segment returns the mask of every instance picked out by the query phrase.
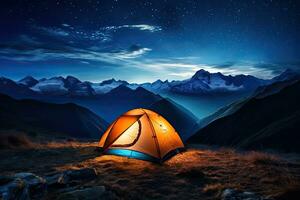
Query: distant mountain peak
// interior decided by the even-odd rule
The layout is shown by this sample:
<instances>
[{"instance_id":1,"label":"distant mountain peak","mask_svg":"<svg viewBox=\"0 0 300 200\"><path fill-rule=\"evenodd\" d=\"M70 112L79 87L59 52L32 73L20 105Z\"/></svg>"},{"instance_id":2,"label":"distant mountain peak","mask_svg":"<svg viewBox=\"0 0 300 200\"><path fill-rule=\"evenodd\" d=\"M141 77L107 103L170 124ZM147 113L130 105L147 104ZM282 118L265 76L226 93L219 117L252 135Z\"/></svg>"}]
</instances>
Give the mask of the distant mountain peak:
<instances>
[{"instance_id":1,"label":"distant mountain peak","mask_svg":"<svg viewBox=\"0 0 300 200\"><path fill-rule=\"evenodd\" d=\"M199 69L191 78L174 85L171 90L178 93L199 94L211 94L222 93L243 92L247 92L251 93L254 90L259 86L266 83L268 81L257 78L253 76L240 75L234 76L230 76L224 75L220 72L216 73L211 73L203 69Z\"/></svg>"},{"instance_id":2,"label":"distant mountain peak","mask_svg":"<svg viewBox=\"0 0 300 200\"><path fill-rule=\"evenodd\" d=\"M47 80L59 80L64 81L65 80L64 77L60 76L54 76L56 77L52 77Z\"/></svg>"},{"instance_id":3,"label":"distant mountain peak","mask_svg":"<svg viewBox=\"0 0 300 200\"><path fill-rule=\"evenodd\" d=\"M125 85L122 84L117 87L111 90L109 93L113 93L124 92L130 92L134 91Z\"/></svg>"},{"instance_id":4,"label":"distant mountain peak","mask_svg":"<svg viewBox=\"0 0 300 200\"><path fill-rule=\"evenodd\" d=\"M26 76L18 81L19 82L26 80L36 80L36 79L29 75Z\"/></svg>"},{"instance_id":5,"label":"distant mountain peak","mask_svg":"<svg viewBox=\"0 0 300 200\"><path fill-rule=\"evenodd\" d=\"M200 77L201 78L202 77L206 77L210 75L210 72L207 71L203 69L201 69L197 71L192 77L192 79L198 79Z\"/></svg>"},{"instance_id":6,"label":"distant mountain peak","mask_svg":"<svg viewBox=\"0 0 300 200\"><path fill-rule=\"evenodd\" d=\"M35 78L29 75L26 76L22 79L19 81L24 80L31 79L29 80L35 79Z\"/></svg>"},{"instance_id":7,"label":"distant mountain peak","mask_svg":"<svg viewBox=\"0 0 300 200\"><path fill-rule=\"evenodd\" d=\"M153 93L144 88L139 86L139 87L136 88L135 91L141 93Z\"/></svg>"},{"instance_id":8,"label":"distant mountain peak","mask_svg":"<svg viewBox=\"0 0 300 200\"><path fill-rule=\"evenodd\" d=\"M132 95L140 97L143 96L155 96L155 94L148 90L140 86L135 89L132 89L123 84L113 89L109 92L106 94L116 96L114 95L120 96L124 96Z\"/></svg>"},{"instance_id":9,"label":"distant mountain peak","mask_svg":"<svg viewBox=\"0 0 300 200\"><path fill-rule=\"evenodd\" d=\"M123 80L117 80L113 78L110 79L102 81L99 85L101 85L101 86L110 84L115 83L128 84L128 82Z\"/></svg>"},{"instance_id":10,"label":"distant mountain peak","mask_svg":"<svg viewBox=\"0 0 300 200\"><path fill-rule=\"evenodd\" d=\"M73 76L68 76L66 77L66 81L67 81L72 84L78 83L82 82L80 80Z\"/></svg>"},{"instance_id":11,"label":"distant mountain peak","mask_svg":"<svg viewBox=\"0 0 300 200\"><path fill-rule=\"evenodd\" d=\"M37 80L31 76L27 75L29 76L27 76L22 79L18 81L18 83L24 85L28 87L31 87L38 83L38 80Z\"/></svg>"},{"instance_id":12,"label":"distant mountain peak","mask_svg":"<svg viewBox=\"0 0 300 200\"><path fill-rule=\"evenodd\" d=\"M163 81L159 79L155 81L151 84L165 84L170 82L167 80Z\"/></svg>"},{"instance_id":13,"label":"distant mountain peak","mask_svg":"<svg viewBox=\"0 0 300 200\"><path fill-rule=\"evenodd\" d=\"M71 75L69 75L65 78L68 79L74 79L78 80L79 79Z\"/></svg>"},{"instance_id":14,"label":"distant mountain peak","mask_svg":"<svg viewBox=\"0 0 300 200\"><path fill-rule=\"evenodd\" d=\"M153 84L156 83L163 83L163 81L159 79L155 81L154 80Z\"/></svg>"},{"instance_id":15,"label":"distant mountain peak","mask_svg":"<svg viewBox=\"0 0 300 200\"><path fill-rule=\"evenodd\" d=\"M117 81L113 78L112 78L110 79L108 79L101 82L103 83L109 83Z\"/></svg>"}]
</instances>

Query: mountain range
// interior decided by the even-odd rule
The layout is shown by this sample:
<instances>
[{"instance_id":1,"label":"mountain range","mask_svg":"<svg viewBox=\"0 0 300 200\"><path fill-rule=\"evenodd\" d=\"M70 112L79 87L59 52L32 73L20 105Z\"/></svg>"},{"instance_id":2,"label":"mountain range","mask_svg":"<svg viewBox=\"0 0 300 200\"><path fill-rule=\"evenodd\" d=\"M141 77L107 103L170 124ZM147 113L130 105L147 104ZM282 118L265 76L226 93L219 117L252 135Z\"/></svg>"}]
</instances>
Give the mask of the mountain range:
<instances>
[{"instance_id":1,"label":"mountain range","mask_svg":"<svg viewBox=\"0 0 300 200\"><path fill-rule=\"evenodd\" d=\"M272 119L269 115L270 109L263 113L265 107L272 105L280 107L277 101L272 100L273 96L281 93L298 82L300 75L290 70L287 70L273 79L265 80L246 75L226 76L220 73L210 73L204 70L199 70L189 79L181 81L164 81L158 80L152 83L137 84L115 79L106 80L100 83L94 83L80 80L72 76L37 79L28 76L18 81L14 81L4 77L0 77L0 93L6 94L1 96L2 100L2 124L8 124L12 127L22 127L29 124L37 127L41 126L45 129L49 128L54 131L63 131L72 136L83 137L83 132L86 137L94 137L97 124L101 126L101 131L110 123L123 113L133 108L147 108L155 111L165 117L176 129L184 141L187 140L192 143L202 143L246 147L254 146L249 141L257 140L252 134L256 134L265 127L255 127L256 123L254 118L248 113L238 114L246 109L250 112L262 112L261 116ZM200 120L191 112L172 98L165 98L164 94L171 94L181 95L185 99L191 96L196 97L196 106L200 106L201 102L197 102L199 97L205 96L209 97L209 101L217 99L224 94L236 95L234 102L224 106L216 112ZM282 116L285 112L279 110L277 120L284 120L289 116L297 120L298 114L286 109L286 115ZM295 106L291 100L294 90L287 99L280 99L281 103ZM59 128L60 121L67 121L65 126ZM243 127L249 131L240 135ZM237 116L234 122L230 121L232 116ZM263 106L258 102L267 101ZM14 119L12 113L18 113ZM51 113L45 117L42 113ZM70 123L76 123L76 126L72 127ZM237 94L244 94L241 99ZM7 114L8 123L4 120ZM221 121L226 120L225 126ZM93 132L86 132L85 128ZM7 110L5 104L9 105ZM268 134L273 134L269 130ZM271 146L265 143L267 147Z\"/></svg>"},{"instance_id":2,"label":"mountain range","mask_svg":"<svg viewBox=\"0 0 300 200\"><path fill-rule=\"evenodd\" d=\"M25 98L30 98L55 103L66 103L71 102L85 107L102 116L109 122L114 120L117 116L130 109L138 107L147 107L163 97L167 97L175 103L178 103L191 111L199 118L207 117L208 114L214 112L218 109L239 99L250 95L257 89L269 84L283 80L287 80L300 76L291 70L287 70L278 76L268 80L261 79L251 76L244 75L230 76L226 76L220 73L210 73L204 70L198 70L191 78L181 81L164 81L158 80L152 83L145 83L139 84L133 83L129 83L125 81L112 79L106 80L99 83L94 83L80 80L72 76L62 77L43 78L38 80L30 76L28 76L18 81L14 81L4 77L0 77L0 93L6 94L12 97L20 99ZM114 112L110 109L114 106Z\"/></svg>"},{"instance_id":3,"label":"mountain range","mask_svg":"<svg viewBox=\"0 0 300 200\"><path fill-rule=\"evenodd\" d=\"M199 94L219 93L223 93L251 91L259 86L269 83L269 80L265 80L257 78L253 76L242 75L232 76L226 76L221 73L210 73L204 70L199 70L189 79L181 82L175 85L171 89L171 91L180 93Z\"/></svg>"},{"instance_id":4,"label":"mountain range","mask_svg":"<svg viewBox=\"0 0 300 200\"><path fill-rule=\"evenodd\" d=\"M0 87L0 91L6 94L24 101L23 99L35 99L32 103L47 105L42 103L45 102L56 105L61 105L61 108L66 108L62 105L75 105L82 106L92 111L109 123L115 120L118 116L127 111L136 108L149 108L161 114L171 122L174 127L179 133L183 139L187 139L190 135L192 126L197 125L197 119L191 112L169 99L164 98L147 90L142 87L137 87L136 89L132 89L122 84L106 93L86 96L76 95L83 93L78 92L76 85L83 85L76 79L69 76L65 79L60 77L47 80L43 80L38 83L31 77L27 77L16 83L8 79L2 78L2 87ZM55 118L55 114L60 115L62 114L56 110L47 111L48 107L44 108L42 106L35 109L43 112L41 113L52 113L51 117ZM35 87L33 91L27 87L31 86ZM30 114L30 110L26 110L25 113ZM25 111L21 106L20 111L21 112ZM68 121L68 117L66 115L64 119ZM6 82L10 83L8 88ZM10 88L17 88L17 90L13 90ZM30 93L24 92L22 91L30 91ZM71 91L68 93L64 93L67 91ZM74 131L73 127L70 131ZM40 90L35 89L40 87ZM100 136L98 132L98 137Z\"/></svg>"},{"instance_id":5,"label":"mountain range","mask_svg":"<svg viewBox=\"0 0 300 200\"><path fill-rule=\"evenodd\" d=\"M164 81L158 80L152 83L143 83L139 84L135 83L128 83L127 81L111 79L103 81L99 83L94 83L86 81L82 81L72 76L67 76L66 78L59 76L46 79L44 78L38 80L30 76L28 76L16 82L3 77L0 78L0 90L2 93L4 82L8 82L5 86L6 88L11 87L18 88L18 90L26 94L46 95L55 96L74 96L81 97L102 95L108 93L121 85L125 86L134 90L141 87L157 94L166 93L176 93L194 95L203 95L226 93L236 93L240 92L250 93L259 87L279 81L290 79L297 74L289 69L278 76L268 80L260 79L253 76L247 75L226 76L221 73L211 73L202 69L194 74L191 78L180 81Z\"/></svg>"}]
</instances>

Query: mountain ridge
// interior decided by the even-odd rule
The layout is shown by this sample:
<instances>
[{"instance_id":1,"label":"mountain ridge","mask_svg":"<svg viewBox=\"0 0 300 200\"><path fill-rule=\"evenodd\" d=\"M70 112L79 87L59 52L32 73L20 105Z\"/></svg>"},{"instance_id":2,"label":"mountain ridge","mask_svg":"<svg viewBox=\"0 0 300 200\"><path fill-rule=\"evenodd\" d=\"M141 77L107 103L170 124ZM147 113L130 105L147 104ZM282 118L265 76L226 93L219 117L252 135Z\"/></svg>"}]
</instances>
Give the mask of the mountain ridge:
<instances>
[{"instance_id":1,"label":"mountain ridge","mask_svg":"<svg viewBox=\"0 0 300 200\"><path fill-rule=\"evenodd\" d=\"M266 80L257 78L253 76L240 74L234 76L230 75L226 76L219 72L217 73L211 73L200 68L191 78L180 81L169 81L167 80L163 81L159 79L151 83L143 83L139 84L135 83L129 83L123 80L110 79L97 83L87 81L83 81L73 76L68 76L64 77L60 76L48 78L36 79L31 76L27 76L18 81L12 81L29 89L38 94L55 95L84 96L92 96L105 94L118 87L121 85L127 86L128 88L135 89L139 87L142 87L154 93L177 93L191 95L201 95L206 94L206 95L218 93L239 93L243 92L250 93L259 87L279 81L288 80L299 76L299 74L294 71L288 69L279 75L271 79Z\"/></svg>"},{"instance_id":2,"label":"mountain ridge","mask_svg":"<svg viewBox=\"0 0 300 200\"><path fill-rule=\"evenodd\" d=\"M272 94L267 95L259 98L255 96L250 97L250 99L246 99L239 109L231 114L217 119L201 129L188 140L189 143L201 143L213 145L229 146L254 149L268 148L291 152L299 152L300 150L297 143L297 135L300 131L298 124L300 121L300 109L299 105L300 97L300 80ZM282 127L279 130L278 127Z\"/></svg>"},{"instance_id":3,"label":"mountain ridge","mask_svg":"<svg viewBox=\"0 0 300 200\"><path fill-rule=\"evenodd\" d=\"M10 129L19 129L27 131L47 132L50 134L55 134L59 136L65 136L79 138L91 138L98 139L108 126L108 123L103 119L84 107L79 106L73 103L59 104L45 102L29 99L18 100L4 94L0 94L0 128L5 130Z\"/></svg>"}]
</instances>

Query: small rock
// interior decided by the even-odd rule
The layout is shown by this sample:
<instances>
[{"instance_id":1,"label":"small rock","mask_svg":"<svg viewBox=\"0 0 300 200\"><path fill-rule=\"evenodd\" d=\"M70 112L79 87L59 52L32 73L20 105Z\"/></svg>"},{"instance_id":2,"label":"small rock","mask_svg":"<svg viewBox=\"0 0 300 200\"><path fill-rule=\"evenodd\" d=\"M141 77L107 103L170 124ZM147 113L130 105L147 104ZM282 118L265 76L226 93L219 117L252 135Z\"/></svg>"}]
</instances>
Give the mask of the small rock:
<instances>
[{"instance_id":1,"label":"small rock","mask_svg":"<svg viewBox=\"0 0 300 200\"><path fill-rule=\"evenodd\" d=\"M225 189L222 194L222 199L226 199L228 197L233 196L236 192L236 190L232 189Z\"/></svg>"},{"instance_id":2,"label":"small rock","mask_svg":"<svg viewBox=\"0 0 300 200\"><path fill-rule=\"evenodd\" d=\"M39 198L43 197L46 193L47 189L46 180L34 174L30 173L18 173L14 175L14 178L19 179L20 179L25 182L26 188L28 189L29 195L32 198Z\"/></svg>"},{"instance_id":3,"label":"small rock","mask_svg":"<svg viewBox=\"0 0 300 200\"><path fill-rule=\"evenodd\" d=\"M237 189L225 189L222 194L221 197L222 200L268 200L252 192L236 190Z\"/></svg>"},{"instance_id":4,"label":"small rock","mask_svg":"<svg viewBox=\"0 0 300 200\"><path fill-rule=\"evenodd\" d=\"M0 186L0 199L3 200L28 200L30 199L27 187L26 188L26 183L22 180L18 178L14 179L10 178L5 178L5 184L2 184ZM3 183L3 178L1 182L2 183ZM10 179L10 181L7 180Z\"/></svg>"},{"instance_id":5,"label":"small rock","mask_svg":"<svg viewBox=\"0 0 300 200\"><path fill-rule=\"evenodd\" d=\"M83 180L91 180L96 178L97 177L97 173L96 173L95 169L91 168L83 168L85 169L74 170L70 170L64 171L60 177L59 176L58 183L61 184L69 184L75 182L77 182Z\"/></svg>"},{"instance_id":6,"label":"small rock","mask_svg":"<svg viewBox=\"0 0 300 200\"><path fill-rule=\"evenodd\" d=\"M62 175L61 173L55 173L53 174L52 174L45 176L46 183L48 187L58 187L62 185L61 183L60 185L58 181Z\"/></svg>"},{"instance_id":7,"label":"small rock","mask_svg":"<svg viewBox=\"0 0 300 200\"><path fill-rule=\"evenodd\" d=\"M74 200L96 200L103 199L110 200L117 199L117 197L112 193L106 190L104 186L95 186L93 187L85 188L71 191L69 192L64 193L58 196L58 200L69 200L67 199Z\"/></svg>"}]
</instances>

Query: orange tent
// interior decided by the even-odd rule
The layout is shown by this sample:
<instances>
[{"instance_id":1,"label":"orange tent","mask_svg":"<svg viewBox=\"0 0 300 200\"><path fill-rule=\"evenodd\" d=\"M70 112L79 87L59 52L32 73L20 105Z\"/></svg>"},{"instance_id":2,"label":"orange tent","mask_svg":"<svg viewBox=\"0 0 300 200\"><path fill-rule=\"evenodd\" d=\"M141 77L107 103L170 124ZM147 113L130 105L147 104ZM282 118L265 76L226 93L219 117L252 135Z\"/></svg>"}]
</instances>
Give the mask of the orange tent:
<instances>
[{"instance_id":1,"label":"orange tent","mask_svg":"<svg viewBox=\"0 0 300 200\"><path fill-rule=\"evenodd\" d=\"M178 134L165 118L154 112L146 109L135 109L127 112L122 115L111 124L99 141L99 146L102 150L104 154L112 154L136 158L144 160L156 161L161 162L169 158L184 148L184 146Z\"/></svg>"}]
</instances>

